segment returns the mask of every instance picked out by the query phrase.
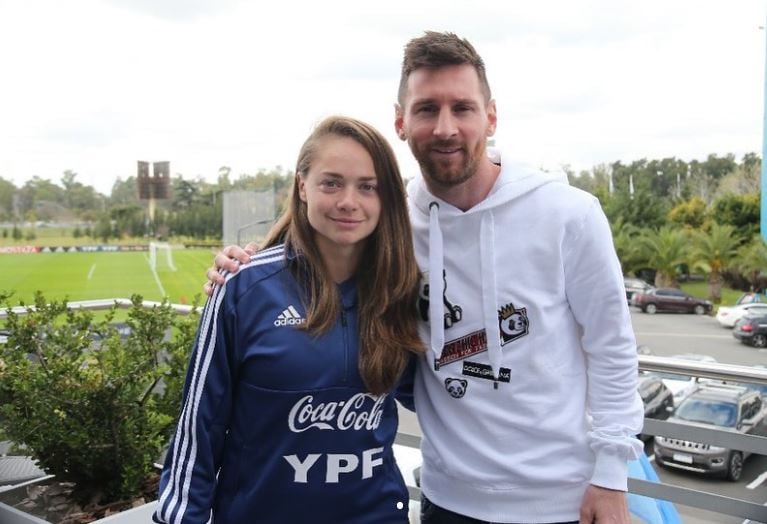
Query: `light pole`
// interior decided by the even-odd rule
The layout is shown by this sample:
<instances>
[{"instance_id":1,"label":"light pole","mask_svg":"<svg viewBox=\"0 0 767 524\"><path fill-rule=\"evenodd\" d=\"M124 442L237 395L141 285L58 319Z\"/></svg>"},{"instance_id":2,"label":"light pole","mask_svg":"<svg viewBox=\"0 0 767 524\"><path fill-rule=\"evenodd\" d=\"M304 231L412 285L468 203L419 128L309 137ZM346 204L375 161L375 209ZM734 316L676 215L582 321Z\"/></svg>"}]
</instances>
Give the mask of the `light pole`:
<instances>
[{"instance_id":1,"label":"light pole","mask_svg":"<svg viewBox=\"0 0 767 524\"><path fill-rule=\"evenodd\" d=\"M764 86L763 129L763 143L761 169L761 206L760 231L763 241L767 243L767 163L765 159L767 156L767 30L765 30L765 69L764 73L765 77Z\"/></svg>"}]
</instances>

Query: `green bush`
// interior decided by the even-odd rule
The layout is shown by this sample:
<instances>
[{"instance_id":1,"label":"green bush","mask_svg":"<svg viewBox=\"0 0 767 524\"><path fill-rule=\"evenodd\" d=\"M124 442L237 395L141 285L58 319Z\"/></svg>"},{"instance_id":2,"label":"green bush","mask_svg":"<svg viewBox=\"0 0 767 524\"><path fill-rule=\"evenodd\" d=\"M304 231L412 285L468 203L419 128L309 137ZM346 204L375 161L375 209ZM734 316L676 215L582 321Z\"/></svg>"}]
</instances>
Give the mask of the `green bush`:
<instances>
[{"instance_id":1,"label":"green bush","mask_svg":"<svg viewBox=\"0 0 767 524\"><path fill-rule=\"evenodd\" d=\"M151 309L142 309L140 296L132 297L133 306L128 312L129 336L121 338L113 323L117 308L112 308L101 321L85 310L68 310L66 301L47 304L42 294L37 293L34 308L24 315L16 315L9 309L5 327L10 331L7 343L0 346L0 424L6 437L35 457L41 467L61 480L75 483L75 495L79 500L105 503L137 495L168 440L179 409L187 356L193 344L197 322L197 314L184 317L174 314L167 302Z\"/></svg>"}]
</instances>

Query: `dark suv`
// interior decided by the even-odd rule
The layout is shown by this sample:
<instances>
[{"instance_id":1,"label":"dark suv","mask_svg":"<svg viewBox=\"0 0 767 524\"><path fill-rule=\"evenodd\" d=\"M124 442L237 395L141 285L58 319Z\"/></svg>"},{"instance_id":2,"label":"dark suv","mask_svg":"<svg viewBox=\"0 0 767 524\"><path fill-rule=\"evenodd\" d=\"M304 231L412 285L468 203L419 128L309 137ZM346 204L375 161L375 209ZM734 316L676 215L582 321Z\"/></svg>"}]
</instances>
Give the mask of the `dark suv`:
<instances>
[{"instance_id":1,"label":"dark suv","mask_svg":"<svg viewBox=\"0 0 767 524\"><path fill-rule=\"evenodd\" d=\"M767 347L767 316L763 315L753 316L748 315L737 321L732 333L735 338L739 340L744 344L759 348Z\"/></svg>"},{"instance_id":2,"label":"dark suv","mask_svg":"<svg viewBox=\"0 0 767 524\"><path fill-rule=\"evenodd\" d=\"M701 315L711 312L713 306L710 301L694 297L679 289L673 288L656 288L643 293L639 292L635 293L632 298L632 305L639 308L644 312L649 314L653 314L659 311L682 312L693 313Z\"/></svg>"},{"instance_id":3,"label":"dark suv","mask_svg":"<svg viewBox=\"0 0 767 524\"><path fill-rule=\"evenodd\" d=\"M724 384L705 384L693 393L677 407L669 422L704 428L720 429L745 434L767 436L767 426L764 419L767 414L760 392L739 386ZM719 475L736 482L741 476L746 453L717 446L661 436L655 436L654 452L657 463L662 466L676 468L699 473L711 473Z\"/></svg>"}]
</instances>

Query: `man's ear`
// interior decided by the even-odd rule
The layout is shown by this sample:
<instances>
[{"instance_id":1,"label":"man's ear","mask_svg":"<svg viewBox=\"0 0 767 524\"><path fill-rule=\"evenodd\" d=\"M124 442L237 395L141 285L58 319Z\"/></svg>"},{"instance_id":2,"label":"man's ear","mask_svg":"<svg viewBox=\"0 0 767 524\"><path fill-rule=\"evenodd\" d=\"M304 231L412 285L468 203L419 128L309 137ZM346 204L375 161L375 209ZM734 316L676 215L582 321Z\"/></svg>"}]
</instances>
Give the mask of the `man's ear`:
<instances>
[{"instance_id":1,"label":"man's ear","mask_svg":"<svg viewBox=\"0 0 767 524\"><path fill-rule=\"evenodd\" d=\"M486 134L489 137L493 136L496 130L497 124L497 116L496 101L492 98L488 103L487 108L487 112L488 126Z\"/></svg>"},{"instance_id":2,"label":"man's ear","mask_svg":"<svg viewBox=\"0 0 767 524\"><path fill-rule=\"evenodd\" d=\"M407 136L404 129L404 111L398 102L394 104L395 114L395 130L399 138L403 141L407 139Z\"/></svg>"}]
</instances>

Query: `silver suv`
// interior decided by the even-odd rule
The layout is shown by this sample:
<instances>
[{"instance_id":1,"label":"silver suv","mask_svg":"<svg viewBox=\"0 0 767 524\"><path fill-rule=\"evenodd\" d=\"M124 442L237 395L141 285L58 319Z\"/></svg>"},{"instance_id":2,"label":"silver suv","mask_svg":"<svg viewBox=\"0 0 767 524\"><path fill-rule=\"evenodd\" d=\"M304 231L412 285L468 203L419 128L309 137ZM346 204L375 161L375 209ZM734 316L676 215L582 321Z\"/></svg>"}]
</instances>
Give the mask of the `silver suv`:
<instances>
[{"instance_id":1,"label":"silver suv","mask_svg":"<svg viewBox=\"0 0 767 524\"><path fill-rule=\"evenodd\" d=\"M682 402L668 421L691 426L719 429L746 434L767 436L767 409L759 392L735 385L721 384L704 384ZM654 450L656 461L659 465L700 473L708 473L717 474L735 482L741 477L744 459L749 455L743 452L706 444L660 436L656 436L654 443Z\"/></svg>"}]
</instances>

